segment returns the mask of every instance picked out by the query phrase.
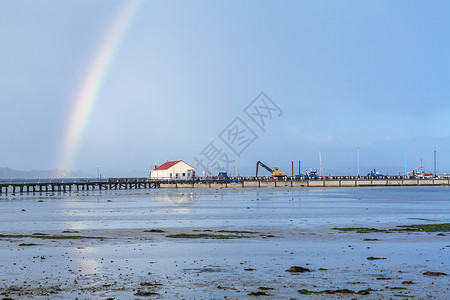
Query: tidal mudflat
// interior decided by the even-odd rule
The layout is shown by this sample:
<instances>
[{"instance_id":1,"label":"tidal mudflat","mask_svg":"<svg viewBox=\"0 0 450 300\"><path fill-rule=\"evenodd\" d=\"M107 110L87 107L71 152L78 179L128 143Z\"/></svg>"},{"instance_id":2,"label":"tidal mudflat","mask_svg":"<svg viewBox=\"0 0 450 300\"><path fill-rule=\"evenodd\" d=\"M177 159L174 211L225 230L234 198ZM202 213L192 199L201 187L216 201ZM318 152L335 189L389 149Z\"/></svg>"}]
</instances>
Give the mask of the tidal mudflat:
<instances>
[{"instance_id":1,"label":"tidal mudflat","mask_svg":"<svg viewBox=\"0 0 450 300\"><path fill-rule=\"evenodd\" d=\"M450 187L422 187L392 188L263 189L207 189L92 191L46 194L0 195L0 299L65 299L128 299L132 298L193 299L246 298L291 299L390 299L402 298L425 299L448 299L450 276Z\"/></svg>"}]
</instances>

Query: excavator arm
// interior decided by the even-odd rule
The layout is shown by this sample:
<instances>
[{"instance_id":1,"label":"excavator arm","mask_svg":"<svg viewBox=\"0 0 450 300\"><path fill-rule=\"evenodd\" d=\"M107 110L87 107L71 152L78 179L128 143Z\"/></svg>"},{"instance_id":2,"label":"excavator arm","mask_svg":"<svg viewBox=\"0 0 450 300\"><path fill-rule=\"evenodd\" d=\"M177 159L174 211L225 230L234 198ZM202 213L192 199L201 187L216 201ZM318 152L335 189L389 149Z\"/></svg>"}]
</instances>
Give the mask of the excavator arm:
<instances>
[{"instance_id":1,"label":"excavator arm","mask_svg":"<svg viewBox=\"0 0 450 300\"><path fill-rule=\"evenodd\" d=\"M273 170L269 167L260 161L259 160L256 164L256 177L258 177L258 168L260 164L263 168L264 168L271 173L272 176L273 174Z\"/></svg>"}]
</instances>

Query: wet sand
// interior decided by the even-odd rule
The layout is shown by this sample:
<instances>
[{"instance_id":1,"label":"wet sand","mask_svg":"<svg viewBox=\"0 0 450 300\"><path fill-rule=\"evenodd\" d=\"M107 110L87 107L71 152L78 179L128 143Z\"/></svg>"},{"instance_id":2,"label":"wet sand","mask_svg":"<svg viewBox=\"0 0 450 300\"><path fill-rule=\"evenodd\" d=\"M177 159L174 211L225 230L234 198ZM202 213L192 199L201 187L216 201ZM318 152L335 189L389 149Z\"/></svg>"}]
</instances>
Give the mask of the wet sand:
<instances>
[{"instance_id":1,"label":"wet sand","mask_svg":"<svg viewBox=\"0 0 450 300\"><path fill-rule=\"evenodd\" d=\"M364 227L383 229L397 229L401 225L450 223L450 204L447 198L448 188L417 188L337 189L311 190L306 189L266 190L247 189L238 191L207 189L199 193L189 190L99 192L45 195L16 195L0 198L0 274L0 292L4 298L21 299L32 298L127 299L132 298L201 299L236 298L303 299L387 299L391 298L448 299L450 276L426 272L450 273L450 233L405 231L369 232L344 231L331 228ZM293 266L307 268L307 272L285 272ZM329 290L327 294L300 294L305 293Z\"/></svg>"}]
</instances>

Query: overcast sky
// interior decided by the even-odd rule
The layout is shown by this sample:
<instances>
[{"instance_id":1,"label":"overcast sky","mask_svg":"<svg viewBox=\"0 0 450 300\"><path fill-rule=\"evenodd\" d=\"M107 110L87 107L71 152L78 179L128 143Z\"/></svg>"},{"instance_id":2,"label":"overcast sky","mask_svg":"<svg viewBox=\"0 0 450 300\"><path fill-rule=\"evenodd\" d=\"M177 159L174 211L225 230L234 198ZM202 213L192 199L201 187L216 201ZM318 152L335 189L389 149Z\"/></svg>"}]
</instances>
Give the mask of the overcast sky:
<instances>
[{"instance_id":1,"label":"overcast sky","mask_svg":"<svg viewBox=\"0 0 450 300\"><path fill-rule=\"evenodd\" d=\"M105 176L114 171L145 176L152 165L180 159L194 165L210 143L228 157L228 171L232 172L235 156L240 174L253 175L257 160L278 166L290 175L291 161L302 162L302 168L318 168L320 151L325 174L345 175L357 173L357 150L359 146L361 175L374 168L383 173L396 174L403 173L406 153L408 171L418 168L421 157L428 172L433 170L433 147L437 148L438 172L450 172L450 1L444 1L166 1L130 1L136 10L126 22L122 35L114 45L114 54L103 75L97 94L70 165L62 165L59 159L76 98L107 36L126 3L112 0L80 1L45 0L41 1L1 0L0 5L0 166L23 170L65 168L90 172L94 177L99 165ZM263 91L278 108L261 127L244 112L246 108ZM238 149L225 143L230 131L235 124L253 134L242 139Z\"/></svg>"}]
</instances>

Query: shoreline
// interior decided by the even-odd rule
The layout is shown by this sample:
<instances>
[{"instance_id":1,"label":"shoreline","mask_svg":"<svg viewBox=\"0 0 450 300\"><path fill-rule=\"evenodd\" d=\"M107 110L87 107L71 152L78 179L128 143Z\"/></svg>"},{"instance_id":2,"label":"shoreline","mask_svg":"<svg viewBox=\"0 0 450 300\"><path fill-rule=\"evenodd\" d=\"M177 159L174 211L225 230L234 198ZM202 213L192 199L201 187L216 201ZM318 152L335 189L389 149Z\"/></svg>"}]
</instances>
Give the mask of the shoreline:
<instances>
[{"instance_id":1,"label":"shoreline","mask_svg":"<svg viewBox=\"0 0 450 300\"><path fill-rule=\"evenodd\" d=\"M432 275L442 273L449 274L450 233L444 223L450 223L450 211L447 188L420 188L274 189L171 189L104 191L37 195L27 194L2 198L0 212L0 293L3 298L18 299L125 299L147 297L159 299L253 299L258 296L270 299L381 299L402 297L413 299L446 299L450 290L447 286L449 275ZM438 225L437 231L421 232L416 230L436 230L429 227ZM413 227L425 223L428 227Z\"/></svg>"},{"instance_id":2,"label":"shoreline","mask_svg":"<svg viewBox=\"0 0 450 300\"><path fill-rule=\"evenodd\" d=\"M131 296L150 296L158 298L175 298L220 297L243 298L250 297L252 293L270 298L305 297L297 291L310 292L314 300L321 296L314 293L328 290L348 290L355 294L338 293L327 295L327 299L349 298L366 299L387 298L400 295L407 298L429 298L440 299L449 292L447 276L426 276L426 272L448 272L448 265L443 264L450 248L448 237L438 236L434 233L402 232L388 234L377 232L365 233L343 232L330 229L291 230L277 229L220 227L216 228L167 228L103 230L77 230L66 233L55 231L38 232L42 235L55 235L78 236L74 239L0 238L0 253L5 254L16 248L9 262L0 259L3 276L0 282L0 291L4 296L25 298L58 297L85 297L125 299ZM279 245L274 251L279 254L264 253L262 246L275 243ZM293 266L301 266L310 270L305 273L286 271ZM191 257L175 251L180 246L190 253L199 252ZM231 236L230 239L199 237L203 234L218 236ZM46 272L48 264L52 264L52 275ZM169 237L182 234L195 236L173 238ZM154 253L146 258L140 256L145 253ZM367 291L367 294L357 295L361 291ZM37 243L30 246L19 246L25 244ZM20 234L33 234L29 231Z\"/></svg>"}]
</instances>

